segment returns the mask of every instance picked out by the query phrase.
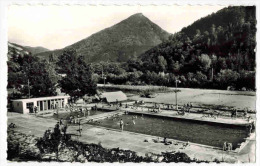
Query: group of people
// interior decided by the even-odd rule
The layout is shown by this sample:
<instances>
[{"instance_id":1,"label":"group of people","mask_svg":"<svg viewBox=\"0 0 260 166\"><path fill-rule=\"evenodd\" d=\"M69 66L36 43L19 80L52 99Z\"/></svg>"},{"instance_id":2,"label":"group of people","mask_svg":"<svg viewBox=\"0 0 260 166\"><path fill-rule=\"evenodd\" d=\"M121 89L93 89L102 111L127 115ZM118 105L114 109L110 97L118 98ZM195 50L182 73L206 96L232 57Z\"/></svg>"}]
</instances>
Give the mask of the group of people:
<instances>
[{"instance_id":1,"label":"group of people","mask_svg":"<svg viewBox=\"0 0 260 166\"><path fill-rule=\"evenodd\" d=\"M121 130L122 132L124 128L124 124L125 124L123 120L124 119L120 119L119 124L119 126ZM135 125L136 123L136 119L139 117L137 115L133 115L132 118L132 124ZM143 120L144 120L143 113L140 119ZM126 125L130 125L130 122L127 122Z\"/></svg>"},{"instance_id":2,"label":"group of people","mask_svg":"<svg viewBox=\"0 0 260 166\"><path fill-rule=\"evenodd\" d=\"M50 128L45 131L43 138L45 140L51 139L55 139L56 138L51 138L55 136L51 134L55 133L57 134L59 133L65 135L66 135L66 132L68 127L66 123L64 123L62 117L56 124L53 130L53 132Z\"/></svg>"},{"instance_id":3,"label":"group of people","mask_svg":"<svg viewBox=\"0 0 260 166\"><path fill-rule=\"evenodd\" d=\"M117 99L115 103L108 103L108 106L111 107L116 107L117 111L121 106L122 109L123 105L121 101L120 103ZM126 105L127 107L127 104Z\"/></svg>"},{"instance_id":4,"label":"group of people","mask_svg":"<svg viewBox=\"0 0 260 166\"><path fill-rule=\"evenodd\" d=\"M248 123L249 122L251 118L252 117L248 115L248 109L244 109L242 113L242 117L246 119L247 119ZM237 118L238 116L238 110L236 109L232 109L231 114L231 118ZM241 118L241 113L240 116Z\"/></svg>"},{"instance_id":5,"label":"group of people","mask_svg":"<svg viewBox=\"0 0 260 166\"><path fill-rule=\"evenodd\" d=\"M52 102L51 105L51 109L57 109L59 106L58 100L56 103ZM64 101L62 101L61 105L62 103L62 107L64 105Z\"/></svg>"},{"instance_id":6,"label":"group of people","mask_svg":"<svg viewBox=\"0 0 260 166\"><path fill-rule=\"evenodd\" d=\"M224 142L223 147L223 151L231 151L233 148L232 143L230 143Z\"/></svg>"},{"instance_id":7,"label":"group of people","mask_svg":"<svg viewBox=\"0 0 260 166\"><path fill-rule=\"evenodd\" d=\"M148 111L151 112L158 113L162 111L160 107L156 108L153 108L149 109L148 107Z\"/></svg>"},{"instance_id":8,"label":"group of people","mask_svg":"<svg viewBox=\"0 0 260 166\"><path fill-rule=\"evenodd\" d=\"M183 110L184 108L185 112L189 112L190 114L190 110L193 106L191 102L183 105Z\"/></svg>"},{"instance_id":9,"label":"group of people","mask_svg":"<svg viewBox=\"0 0 260 166\"><path fill-rule=\"evenodd\" d=\"M80 123L80 115L76 116L72 116L72 114L69 118L69 123L72 124L76 124Z\"/></svg>"},{"instance_id":10,"label":"group of people","mask_svg":"<svg viewBox=\"0 0 260 166\"><path fill-rule=\"evenodd\" d=\"M83 114L84 114L84 117L87 116L91 115L90 114L90 112L91 108L83 107L76 107L72 105L70 107L70 104L67 108L66 106L66 111L69 109L71 113L76 112ZM94 107L93 109L95 109Z\"/></svg>"},{"instance_id":11,"label":"group of people","mask_svg":"<svg viewBox=\"0 0 260 166\"><path fill-rule=\"evenodd\" d=\"M177 110L177 115L185 115L185 109L181 108L183 109Z\"/></svg>"}]
</instances>

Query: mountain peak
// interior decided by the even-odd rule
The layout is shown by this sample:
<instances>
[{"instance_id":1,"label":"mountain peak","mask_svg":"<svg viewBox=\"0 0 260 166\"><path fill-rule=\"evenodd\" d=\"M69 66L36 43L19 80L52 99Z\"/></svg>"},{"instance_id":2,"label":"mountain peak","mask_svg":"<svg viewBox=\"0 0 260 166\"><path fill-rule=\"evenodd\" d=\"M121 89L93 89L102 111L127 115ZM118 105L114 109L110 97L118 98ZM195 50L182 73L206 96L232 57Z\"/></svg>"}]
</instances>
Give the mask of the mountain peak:
<instances>
[{"instance_id":1,"label":"mountain peak","mask_svg":"<svg viewBox=\"0 0 260 166\"><path fill-rule=\"evenodd\" d=\"M133 14L132 16L145 17L142 13L135 13L137 14Z\"/></svg>"},{"instance_id":2,"label":"mountain peak","mask_svg":"<svg viewBox=\"0 0 260 166\"><path fill-rule=\"evenodd\" d=\"M129 18L125 20L132 19L145 19L143 18L147 19L149 18L145 17L142 13L137 13L135 14L134 14L129 17L127 17Z\"/></svg>"},{"instance_id":3,"label":"mountain peak","mask_svg":"<svg viewBox=\"0 0 260 166\"><path fill-rule=\"evenodd\" d=\"M170 34L162 29L157 25L150 20L141 13L137 13L132 15L118 23L101 31L94 34L89 37L71 45L64 48L56 51L56 54L60 54L64 49L73 48L77 50L80 54L85 55L85 59L89 62L110 61L117 61L121 62L126 61L134 55L139 55L143 53L149 49L161 43L168 38ZM50 53L50 52L39 54L39 57Z\"/></svg>"}]
</instances>

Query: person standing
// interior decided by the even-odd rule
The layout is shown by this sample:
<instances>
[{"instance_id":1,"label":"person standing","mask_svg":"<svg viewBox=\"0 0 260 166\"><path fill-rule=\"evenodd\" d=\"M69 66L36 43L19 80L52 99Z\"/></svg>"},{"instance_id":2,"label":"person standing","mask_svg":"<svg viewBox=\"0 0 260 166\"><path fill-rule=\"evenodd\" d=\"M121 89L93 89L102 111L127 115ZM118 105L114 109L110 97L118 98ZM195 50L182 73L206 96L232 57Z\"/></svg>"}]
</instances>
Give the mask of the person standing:
<instances>
[{"instance_id":1,"label":"person standing","mask_svg":"<svg viewBox=\"0 0 260 166\"><path fill-rule=\"evenodd\" d=\"M34 113L36 114L38 109L36 105L34 108Z\"/></svg>"},{"instance_id":2,"label":"person standing","mask_svg":"<svg viewBox=\"0 0 260 166\"><path fill-rule=\"evenodd\" d=\"M63 118L61 118L59 122L59 125L62 125L63 123Z\"/></svg>"},{"instance_id":3,"label":"person standing","mask_svg":"<svg viewBox=\"0 0 260 166\"><path fill-rule=\"evenodd\" d=\"M135 117L133 115L132 120L134 126L135 124Z\"/></svg>"},{"instance_id":4,"label":"person standing","mask_svg":"<svg viewBox=\"0 0 260 166\"><path fill-rule=\"evenodd\" d=\"M249 126L249 136L252 132L252 128L253 128L251 123Z\"/></svg>"},{"instance_id":5,"label":"person standing","mask_svg":"<svg viewBox=\"0 0 260 166\"><path fill-rule=\"evenodd\" d=\"M77 131L78 131L80 137L82 132L82 127L80 122L79 120L78 127L79 127Z\"/></svg>"},{"instance_id":6,"label":"person standing","mask_svg":"<svg viewBox=\"0 0 260 166\"><path fill-rule=\"evenodd\" d=\"M84 108L83 111L84 117L86 117L86 112L87 108Z\"/></svg>"},{"instance_id":7,"label":"person standing","mask_svg":"<svg viewBox=\"0 0 260 166\"><path fill-rule=\"evenodd\" d=\"M80 123L80 115L78 113L77 119L77 123Z\"/></svg>"},{"instance_id":8,"label":"person standing","mask_svg":"<svg viewBox=\"0 0 260 166\"><path fill-rule=\"evenodd\" d=\"M72 125L73 122L73 116L71 114L69 121Z\"/></svg>"},{"instance_id":9,"label":"person standing","mask_svg":"<svg viewBox=\"0 0 260 166\"><path fill-rule=\"evenodd\" d=\"M223 151L226 151L227 149L227 142L224 142L223 147Z\"/></svg>"},{"instance_id":10,"label":"person standing","mask_svg":"<svg viewBox=\"0 0 260 166\"><path fill-rule=\"evenodd\" d=\"M124 123L122 119L120 121L120 125L121 131L123 131Z\"/></svg>"},{"instance_id":11,"label":"person standing","mask_svg":"<svg viewBox=\"0 0 260 166\"><path fill-rule=\"evenodd\" d=\"M88 118L90 115L90 110L88 108L87 113Z\"/></svg>"}]
</instances>

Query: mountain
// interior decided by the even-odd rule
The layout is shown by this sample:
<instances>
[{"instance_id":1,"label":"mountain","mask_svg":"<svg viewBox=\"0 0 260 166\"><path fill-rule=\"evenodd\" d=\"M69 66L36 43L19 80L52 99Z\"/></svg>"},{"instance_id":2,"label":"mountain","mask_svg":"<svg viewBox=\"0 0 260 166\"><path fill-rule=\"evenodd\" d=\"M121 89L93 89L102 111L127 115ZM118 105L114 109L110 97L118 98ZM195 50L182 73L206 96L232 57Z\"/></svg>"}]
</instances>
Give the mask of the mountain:
<instances>
[{"instance_id":1,"label":"mountain","mask_svg":"<svg viewBox=\"0 0 260 166\"><path fill-rule=\"evenodd\" d=\"M256 43L256 6L235 6L222 9L217 12L200 19L196 21L188 27L184 27L181 31L170 36L168 40L150 49L141 55L136 61L132 61L128 63L128 71L141 71L143 75L139 73L143 82L150 84L174 85L174 79L179 78L181 82L180 86L185 87L193 87L226 89L231 86L235 87L237 89L243 89L247 88L253 90L255 87L256 51L255 53ZM160 75L169 75L164 77Z\"/></svg>"},{"instance_id":2,"label":"mountain","mask_svg":"<svg viewBox=\"0 0 260 166\"><path fill-rule=\"evenodd\" d=\"M118 62L126 61L132 57L138 55L159 44L168 39L170 34L162 29L157 25L152 22L146 17L142 13L137 13L118 23L111 27L107 28L88 37L78 42L59 50L45 52L37 54L37 56L45 58L52 54L59 56L63 50L70 49L75 49L79 55L83 55L88 62L111 61L120 61Z\"/></svg>"},{"instance_id":3,"label":"mountain","mask_svg":"<svg viewBox=\"0 0 260 166\"><path fill-rule=\"evenodd\" d=\"M187 34L186 35L191 38L195 35L197 30L200 30L200 32L206 32L206 31L210 32L213 24L216 28L221 27L225 27L229 26L230 28L235 25L239 23L239 24L243 24L247 21L253 20L256 18L255 13L256 15L256 10L255 6L237 6L235 7L228 7L218 11L215 13L211 14L196 21L192 24L182 29L181 33Z\"/></svg>"},{"instance_id":4,"label":"mountain","mask_svg":"<svg viewBox=\"0 0 260 166\"><path fill-rule=\"evenodd\" d=\"M23 55L27 54L28 55L30 54L35 55L35 54L47 51L49 51L49 50L43 47L32 47L19 45L15 43L12 43L8 42L8 58L9 58L13 55L17 56L19 55Z\"/></svg>"},{"instance_id":5,"label":"mountain","mask_svg":"<svg viewBox=\"0 0 260 166\"><path fill-rule=\"evenodd\" d=\"M13 56L18 57L20 54L21 56L25 55L29 55L29 52L28 51L24 49L24 47L17 44L8 42L8 52L7 57L8 55L8 60L11 60L9 59L15 57Z\"/></svg>"},{"instance_id":6,"label":"mountain","mask_svg":"<svg viewBox=\"0 0 260 166\"><path fill-rule=\"evenodd\" d=\"M36 47L25 46L23 47L34 55L40 53L48 51L51 51L48 49L40 46Z\"/></svg>"},{"instance_id":7,"label":"mountain","mask_svg":"<svg viewBox=\"0 0 260 166\"><path fill-rule=\"evenodd\" d=\"M256 45L256 10L255 6L237 6L235 7L229 7L222 9L217 12L196 21L189 26L184 28L179 32L170 36L168 40L149 50L140 56L143 62L147 62L152 70L156 69L153 66L163 61L164 65L165 71L172 72L174 67L179 66L176 68L181 68L184 70L177 70L181 73L192 72L196 71L193 64L198 59L200 55L205 54L212 56L212 55L216 56L217 60L221 61L217 67L217 72L223 69L229 68L237 71L242 69L249 70L254 70L255 66L255 54L254 50ZM158 73L161 69L157 68Z\"/></svg>"}]
</instances>

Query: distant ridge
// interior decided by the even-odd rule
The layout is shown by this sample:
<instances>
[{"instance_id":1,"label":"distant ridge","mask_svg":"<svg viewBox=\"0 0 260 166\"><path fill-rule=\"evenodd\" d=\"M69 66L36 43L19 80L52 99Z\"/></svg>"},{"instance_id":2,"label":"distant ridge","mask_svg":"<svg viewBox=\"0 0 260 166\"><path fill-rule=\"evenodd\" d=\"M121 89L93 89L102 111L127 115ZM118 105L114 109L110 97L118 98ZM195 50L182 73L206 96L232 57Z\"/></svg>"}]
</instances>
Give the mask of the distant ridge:
<instances>
[{"instance_id":1,"label":"distant ridge","mask_svg":"<svg viewBox=\"0 0 260 166\"><path fill-rule=\"evenodd\" d=\"M36 47L24 46L27 50L31 52L33 55L36 54L43 52L50 51L49 49L45 48L40 46Z\"/></svg>"},{"instance_id":2,"label":"distant ridge","mask_svg":"<svg viewBox=\"0 0 260 166\"><path fill-rule=\"evenodd\" d=\"M34 55L38 53L49 51L51 50L48 49L40 46L36 47L24 46L14 43L8 42L8 46L9 50L8 48L9 52L11 50L9 49L14 49L21 52L22 54L22 52L26 54L29 53L27 54L31 53L33 55Z\"/></svg>"}]
</instances>

